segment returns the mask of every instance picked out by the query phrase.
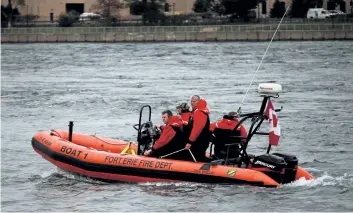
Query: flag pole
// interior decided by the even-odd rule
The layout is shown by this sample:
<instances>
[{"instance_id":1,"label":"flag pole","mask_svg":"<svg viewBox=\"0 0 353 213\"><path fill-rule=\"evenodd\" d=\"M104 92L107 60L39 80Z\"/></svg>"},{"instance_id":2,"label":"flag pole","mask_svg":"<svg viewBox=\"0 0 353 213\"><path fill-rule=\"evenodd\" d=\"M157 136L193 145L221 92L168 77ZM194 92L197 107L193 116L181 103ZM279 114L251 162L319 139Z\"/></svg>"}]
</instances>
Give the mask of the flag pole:
<instances>
[{"instance_id":1,"label":"flag pole","mask_svg":"<svg viewBox=\"0 0 353 213\"><path fill-rule=\"evenodd\" d=\"M269 143L267 150L266 154L267 153L268 155L271 149L271 144ZM267 97L266 104L267 105L267 104L270 100L270 97ZM267 111L267 106L266 108ZM269 119L268 117L267 119ZM266 112L265 113L266 115Z\"/></svg>"},{"instance_id":2,"label":"flag pole","mask_svg":"<svg viewBox=\"0 0 353 213\"><path fill-rule=\"evenodd\" d=\"M271 148L271 144L269 144L267 150L267 154L269 154Z\"/></svg>"}]
</instances>

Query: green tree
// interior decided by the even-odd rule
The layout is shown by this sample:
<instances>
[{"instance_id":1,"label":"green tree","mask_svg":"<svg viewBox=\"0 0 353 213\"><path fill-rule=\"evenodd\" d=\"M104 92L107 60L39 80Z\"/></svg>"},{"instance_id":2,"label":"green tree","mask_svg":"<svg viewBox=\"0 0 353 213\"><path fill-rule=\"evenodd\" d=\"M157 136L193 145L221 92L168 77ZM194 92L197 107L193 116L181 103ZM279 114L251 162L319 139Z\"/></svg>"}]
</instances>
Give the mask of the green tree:
<instances>
[{"instance_id":1,"label":"green tree","mask_svg":"<svg viewBox=\"0 0 353 213\"><path fill-rule=\"evenodd\" d=\"M26 1L24 0L16 0L16 7L20 6L21 7L25 6L26 5Z\"/></svg>"},{"instance_id":2,"label":"green tree","mask_svg":"<svg viewBox=\"0 0 353 213\"><path fill-rule=\"evenodd\" d=\"M124 7L123 3L119 0L96 0L96 3L92 5L91 9L96 11L100 13L102 17L107 18L110 22L110 18L113 17L117 18L119 15L120 10Z\"/></svg>"},{"instance_id":3,"label":"green tree","mask_svg":"<svg viewBox=\"0 0 353 213\"><path fill-rule=\"evenodd\" d=\"M330 10L335 10L337 6L341 5L344 1L342 0L329 0L327 3L327 9Z\"/></svg>"},{"instance_id":4,"label":"green tree","mask_svg":"<svg viewBox=\"0 0 353 213\"><path fill-rule=\"evenodd\" d=\"M130 9L130 13L134 15L142 15L144 23L156 23L165 18L164 14L163 13L166 9L166 1L164 0L141 0L143 1L137 0L127 0L124 2L126 2Z\"/></svg>"},{"instance_id":5,"label":"green tree","mask_svg":"<svg viewBox=\"0 0 353 213\"><path fill-rule=\"evenodd\" d=\"M143 1L135 0L128 3L129 4L130 14L135 15L142 15L145 10L145 5L146 5Z\"/></svg>"},{"instance_id":6,"label":"green tree","mask_svg":"<svg viewBox=\"0 0 353 213\"><path fill-rule=\"evenodd\" d=\"M165 9L164 10L165 12L169 12L170 11L170 7L169 3L166 2L164 7Z\"/></svg>"},{"instance_id":7,"label":"green tree","mask_svg":"<svg viewBox=\"0 0 353 213\"><path fill-rule=\"evenodd\" d=\"M223 3L222 5L222 0L213 0L211 3L211 11L212 11L220 15L226 14L225 13L225 9Z\"/></svg>"},{"instance_id":8,"label":"green tree","mask_svg":"<svg viewBox=\"0 0 353 213\"><path fill-rule=\"evenodd\" d=\"M228 14L235 15L239 16L239 17L244 19L244 21L248 21L249 19L248 14L249 10L256 8L257 4L258 4L258 0L222 0L221 3L224 8L225 9L224 14Z\"/></svg>"},{"instance_id":9,"label":"green tree","mask_svg":"<svg viewBox=\"0 0 353 213\"><path fill-rule=\"evenodd\" d=\"M6 21L9 28L11 27L13 22L15 21L16 17L20 15L19 11L17 7L13 8L12 5L12 0L8 0L8 5L5 7L2 6L1 8L2 18L1 22L5 24L5 20Z\"/></svg>"},{"instance_id":10,"label":"green tree","mask_svg":"<svg viewBox=\"0 0 353 213\"><path fill-rule=\"evenodd\" d=\"M305 4L304 0L293 0L292 3L291 9L291 13L290 13L292 18L304 18L309 8L306 7Z\"/></svg>"},{"instance_id":11,"label":"green tree","mask_svg":"<svg viewBox=\"0 0 353 213\"><path fill-rule=\"evenodd\" d=\"M323 6L323 0L318 0L316 6L318 8L322 8Z\"/></svg>"},{"instance_id":12,"label":"green tree","mask_svg":"<svg viewBox=\"0 0 353 213\"><path fill-rule=\"evenodd\" d=\"M209 12L211 9L211 5L213 0L196 0L193 6L193 11L197 13L202 13Z\"/></svg>"},{"instance_id":13,"label":"green tree","mask_svg":"<svg viewBox=\"0 0 353 213\"><path fill-rule=\"evenodd\" d=\"M197 13L215 12L216 13L220 15L224 14L225 10L221 0L196 0L193 6L193 11Z\"/></svg>"},{"instance_id":14,"label":"green tree","mask_svg":"<svg viewBox=\"0 0 353 213\"><path fill-rule=\"evenodd\" d=\"M276 0L273 5L273 7L270 12L270 17L273 18L282 18L284 14L286 9L285 8L285 3L280 1L281 0Z\"/></svg>"},{"instance_id":15,"label":"green tree","mask_svg":"<svg viewBox=\"0 0 353 213\"><path fill-rule=\"evenodd\" d=\"M152 0L146 4L144 13L143 14L143 18L145 24L147 22L152 23L157 23L165 18L164 14L163 14L165 2L165 0Z\"/></svg>"},{"instance_id":16,"label":"green tree","mask_svg":"<svg viewBox=\"0 0 353 213\"><path fill-rule=\"evenodd\" d=\"M258 1L259 0L197 0L194 4L193 11L196 12L215 12L219 14L220 15L228 15L228 14L242 18L246 21L248 20L248 14L249 10L256 8Z\"/></svg>"},{"instance_id":17,"label":"green tree","mask_svg":"<svg viewBox=\"0 0 353 213\"><path fill-rule=\"evenodd\" d=\"M309 9L309 8L313 8L317 7L322 6L322 1L320 0L293 0L292 2L290 16L293 18L305 18Z\"/></svg>"},{"instance_id":18,"label":"green tree","mask_svg":"<svg viewBox=\"0 0 353 213\"><path fill-rule=\"evenodd\" d=\"M61 13L59 16L59 26L62 27L70 27L75 23L76 19L75 12L78 13L75 11L71 11L68 13Z\"/></svg>"}]
</instances>

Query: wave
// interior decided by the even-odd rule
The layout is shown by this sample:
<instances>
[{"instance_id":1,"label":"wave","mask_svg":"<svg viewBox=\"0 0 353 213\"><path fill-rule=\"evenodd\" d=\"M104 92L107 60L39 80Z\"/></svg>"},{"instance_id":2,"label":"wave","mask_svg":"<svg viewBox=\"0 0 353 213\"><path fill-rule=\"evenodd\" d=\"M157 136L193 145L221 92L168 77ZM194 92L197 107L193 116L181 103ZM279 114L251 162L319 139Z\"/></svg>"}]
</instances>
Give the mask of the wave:
<instances>
[{"instance_id":1,"label":"wave","mask_svg":"<svg viewBox=\"0 0 353 213\"><path fill-rule=\"evenodd\" d=\"M162 196L169 196L174 197L183 196L184 193L188 193L200 190L213 191L213 185L207 184L188 182L168 182L170 183L162 182L148 182L146 183L138 183L138 186L140 186L142 190L148 192L146 193Z\"/></svg>"},{"instance_id":2,"label":"wave","mask_svg":"<svg viewBox=\"0 0 353 213\"><path fill-rule=\"evenodd\" d=\"M35 174L37 175L34 175L31 176L27 179L33 182L37 181L38 180L44 180L51 177L56 175L57 173L57 168L54 168L48 171L43 172L43 173L39 175Z\"/></svg>"},{"instance_id":3,"label":"wave","mask_svg":"<svg viewBox=\"0 0 353 213\"><path fill-rule=\"evenodd\" d=\"M328 173L329 172L324 172L324 174L323 175L316 178L315 179L307 180L305 178L301 178L298 180L288 184L282 185L285 187L304 187L302 186L309 187L328 186L343 186L352 187L353 183L353 174L344 173L342 176L333 176Z\"/></svg>"},{"instance_id":4,"label":"wave","mask_svg":"<svg viewBox=\"0 0 353 213\"><path fill-rule=\"evenodd\" d=\"M169 186L176 187L191 187L189 188L196 187L202 187L207 185L205 184L200 183L186 182L146 182L144 183L138 183L138 185L143 186L147 186L164 187L171 187Z\"/></svg>"},{"instance_id":5,"label":"wave","mask_svg":"<svg viewBox=\"0 0 353 213\"><path fill-rule=\"evenodd\" d=\"M40 180L38 181L43 181L47 183L48 184L53 183L57 184L59 180L63 180L67 179L76 181L81 182L104 185L109 183L103 181L91 178L81 175L63 170L59 168L55 168L48 171L46 171L39 175L34 175L29 178L29 180L34 182Z\"/></svg>"}]
</instances>

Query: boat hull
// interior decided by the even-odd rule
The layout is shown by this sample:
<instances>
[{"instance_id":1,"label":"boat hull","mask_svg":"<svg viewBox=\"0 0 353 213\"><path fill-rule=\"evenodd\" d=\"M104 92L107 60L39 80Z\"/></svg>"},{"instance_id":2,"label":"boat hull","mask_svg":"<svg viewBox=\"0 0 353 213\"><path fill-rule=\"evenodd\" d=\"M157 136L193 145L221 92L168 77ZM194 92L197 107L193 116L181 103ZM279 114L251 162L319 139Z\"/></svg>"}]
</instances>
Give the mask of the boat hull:
<instances>
[{"instance_id":1,"label":"boat hull","mask_svg":"<svg viewBox=\"0 0 353 213\"><path fill-rule=\"evenodd\" d=\"M213 183L236 184L246 184L269 187L277 187L281 185L262 172L244 168L237 168L229 166L215 165L207 165L204 163L198 163L185 161L155 158L121 153L129 144L131 149L136 150L136 145L128 142L75 133L72 142L67 140L68 135L66 131L57 131L49 132L38 132L32 139L32 145L35 151L48 161L60 168L78 174L107 181L138 182L180 182L185 181L190 182Z\"/></svg>"}]
</instances>

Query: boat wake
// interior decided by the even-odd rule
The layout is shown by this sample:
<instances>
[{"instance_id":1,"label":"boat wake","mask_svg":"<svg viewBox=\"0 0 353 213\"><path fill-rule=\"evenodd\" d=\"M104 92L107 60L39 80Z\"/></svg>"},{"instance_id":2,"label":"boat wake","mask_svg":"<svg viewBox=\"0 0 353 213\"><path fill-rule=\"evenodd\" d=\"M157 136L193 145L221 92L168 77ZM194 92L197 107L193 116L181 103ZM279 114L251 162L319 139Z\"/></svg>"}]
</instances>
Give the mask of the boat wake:
<instances>
[{"instance_id":1,"label":"boat wake","mask_svg":"<svg viewBox=\"0 0 353 213\"><path fill-rule=\"evenodd\" d=\"M186 182L153 182L147 182L145 183L138 183L138 185L143 186L147 186L164 187L191 187L189 188L196 187L205 187L208 185L200 183Z\"/></svg>"},{"instance_id":2,"label":"boat wake","mask_svg":"<svg viewBox=\"0 0 353 213\"><path fill-rule=\"evenodd\" d=\"M140 189L146 193L161 196L168 196L175 197L184 196L190 193L201 190L208 191L213 191L213 185L209 184L196 183L192 182L178 182L173 183L159 182L150 182L148 183L139 183Z\"/></svg>"},{"instance_id":3,"label":"boat wake","mask_svg":"<svg viewBox=\"0 0 353 213\"><path fill-rule=\"evenodd\" d=\"M309 187L328 186L344 186L344 187L353 185L353 174L344 173L344 174L340 176L336 176L328 173L329 172L324 172L321 176L317 176L316 179L306 180L304 179L306 178L301 178L298 180L288 184L283 185L283 187L303 187L301 186ZM311 169L307 169L308 171Z\"/></svg>"},{"instance_id":4,"label":"boat wake","mask_svg":"<svg viewBox=\"0 0 353 213\"><path fill-rule=\"evenodd\" d=\"M55 168L48 171L46 171L37 178L47 182L55 182L59 179L66 179L77 182L83 182L87 183L104 185L105 184L109 184L109 183L99 180L88 177L74 173L69 172L61 169L59 168Z\"/></svg>"},{"instance_id":5,"label":"boat wake","mask_svg":"<svg viewBox=\"0 0 353 213\"><path fill-rule=\"evenodd\" d=\"M353 174L345 173L339 176L331 174L324 172L320 175L320 171L314 168L307 168L307 171L309 171L317 173L316 179L306 180L305 178L301 178L298 180L291 183L285 184L280 187L285 188L310 187L308 188L325 186L344 187L348 192L347 186L353 186ZM84 176L73 173L57 168L47 171L36 177L31 179L41 180L49 183L51 182L55 182L59 179L67 179L71 180L75 182L83 182L93 184L105 185L110 183L94 179ZM213 184L209 184L189 182L143 182L136 185L143 187L152 188L156 190L159 189L173 189L180 192L186 192L196 190L202 188L212 188Z\"/></svg>"}]
</instances>

